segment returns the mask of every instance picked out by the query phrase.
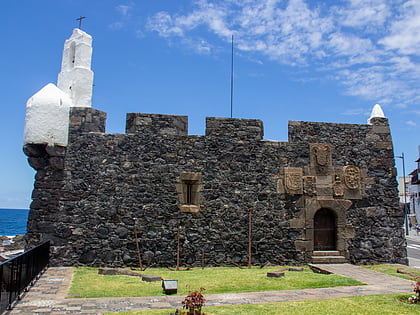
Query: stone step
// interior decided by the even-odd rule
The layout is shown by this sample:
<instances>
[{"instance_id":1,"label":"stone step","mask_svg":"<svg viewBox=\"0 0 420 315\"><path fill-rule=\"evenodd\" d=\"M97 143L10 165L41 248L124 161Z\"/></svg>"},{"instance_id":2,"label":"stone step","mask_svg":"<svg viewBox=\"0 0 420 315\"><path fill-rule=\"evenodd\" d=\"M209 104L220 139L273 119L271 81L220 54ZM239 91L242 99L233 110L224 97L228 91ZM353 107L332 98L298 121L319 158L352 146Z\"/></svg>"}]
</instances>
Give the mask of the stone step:
<instances>
[{"instance_id":1,"label":"stone step","mask_svg":"<svg viewBox=\"0 0 420 315\"><path fill-rule=\"evenodd\" d=\"M313 251L312 257L313 256L340 256L340 252L339 251L331 250L329 251Z\"/></svg>"},{"instance_id":2,"label":"stone step","mask_svg":"<svg viewBox=\"0 0 420 315\"><path fill-rule=\"evenodd\" d=\"M312 263L317 264L332 264L345 263L346 261L345 257L343 256L312 256Z\"/></svg>"}]
</instances>

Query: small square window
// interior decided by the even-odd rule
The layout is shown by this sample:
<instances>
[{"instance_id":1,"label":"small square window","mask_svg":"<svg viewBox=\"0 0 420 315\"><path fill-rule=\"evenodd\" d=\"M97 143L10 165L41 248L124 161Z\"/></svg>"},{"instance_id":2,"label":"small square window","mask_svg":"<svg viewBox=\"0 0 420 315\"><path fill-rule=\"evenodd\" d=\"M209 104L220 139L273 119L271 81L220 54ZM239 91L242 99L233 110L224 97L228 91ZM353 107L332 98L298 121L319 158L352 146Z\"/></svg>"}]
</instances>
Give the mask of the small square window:
<instances>
[{"instance_id":1,"label":"small square window","mask_svg":"<svg viewBox=\"0 0 420 315\"><path fill-rule=\"evenodd\" d=\"M201 196L200 192L202 187L201 182L201 173L185 172L180 172L179 182L176 188L177 188L179 207L182 212L198 212L200 208L201 204Z\"/></svg>"}]
</instances>

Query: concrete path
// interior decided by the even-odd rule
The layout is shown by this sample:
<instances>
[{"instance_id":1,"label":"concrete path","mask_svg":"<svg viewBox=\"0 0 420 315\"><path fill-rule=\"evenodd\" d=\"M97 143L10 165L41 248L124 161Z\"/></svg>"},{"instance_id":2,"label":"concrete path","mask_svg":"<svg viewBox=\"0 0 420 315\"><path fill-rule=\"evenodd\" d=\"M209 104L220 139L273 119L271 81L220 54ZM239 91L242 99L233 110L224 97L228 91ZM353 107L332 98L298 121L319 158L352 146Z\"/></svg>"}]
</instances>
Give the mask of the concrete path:
<instances>
[{"instance_id":1,"label":"concrete path","mask_svg":"<svg viewBox=\"0 0 420 315\"><path fill-rule=\"evenodd\" d=\"M185 296L167 296L124 298L92 298L88 299L74 298L67 298L67 292L72 276L72 268L64 267L55 267L47 270L31 290L15 305L14 309L6 314L47 314L52 315L77 313L78 314L100 314L107 311L128 311L169 308L174 310L181 307L181 302ZM386 275L360 267L348 264L334 264L322 265L314 265L327 271L356 279L368 285L310 289L240 293L218 294L206 294L206 306L214 306L292 301L322 299L379 294L398 293L411 293L413 289L413 282L395 277Z\"/></svg>"}]
</instances>

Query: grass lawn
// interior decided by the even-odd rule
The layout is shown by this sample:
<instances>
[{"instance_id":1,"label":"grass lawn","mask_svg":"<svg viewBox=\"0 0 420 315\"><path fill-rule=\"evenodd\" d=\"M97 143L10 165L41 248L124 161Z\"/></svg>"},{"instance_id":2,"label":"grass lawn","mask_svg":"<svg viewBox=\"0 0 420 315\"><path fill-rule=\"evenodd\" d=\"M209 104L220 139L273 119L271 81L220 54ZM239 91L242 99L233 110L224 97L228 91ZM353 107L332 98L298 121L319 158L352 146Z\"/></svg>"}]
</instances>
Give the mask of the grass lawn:
<instances>
[{"instance_id":1,"label":"grass lawn","mask_svg":"<svg viewBox=\"0 0 420 315\"><path fill-rule=\"evenodd\" d=\"M407 296L400 294L392 294L388 295L383 295L363 296L322 300L303 301L275 303L225 306L213 307L203 307L202 311L207 315L215 314L237 314L270 315L311 315L315 314L320 315L347 315L382 314L409 315L420 314L420 305L412 304L407 304L399 301L399 298ZM132 315L168 315L175 312L174 308L165 310L146 310L139 312L107 313L105 314Z\"/></svg>"},{"instance_id":2,"label":"grass lawn","mask_svg":"<svg viewBox=\"0 0 420 315\"><path fill-rule=\"evenodd\" d=\"M378 272L379 272L398 277L410 280L414 279L410 276L405 274L397 273L397 269L401 268L402 269L412 272L420 276L420 271L393 265L385 264L380 264L382 265L361 266Z\"/></svg>"},{"instance_id":3,"label":"grass lawn","mask_svg":"<svg viewBox=\"0 0 420 315\"><path fill-rule=\"evenodd\" d=\"M204 294L265 291L274 290L286 290L309 288L322 288L327 287L361 285L362 283L352 279L333 274L329 275L314 273L306 266L303 272L286 271L284 278L266 278L266 272L282 269L280 266L272 267L245 269L222 267L199 269L184 271L172 271L162 268L151 268L142 273L150 275L157 275L167 280L172 279L178 280L178 295L187 295L189 290L197 290L201 287L205 288ZM98 268L76 268L73 277L72 283L68 293L72 297L90 298L105 297L127 297L150 296L164 296L160 282L144 282L138 277L119 275L98 275Z\"/></svg>"}]
</instances>

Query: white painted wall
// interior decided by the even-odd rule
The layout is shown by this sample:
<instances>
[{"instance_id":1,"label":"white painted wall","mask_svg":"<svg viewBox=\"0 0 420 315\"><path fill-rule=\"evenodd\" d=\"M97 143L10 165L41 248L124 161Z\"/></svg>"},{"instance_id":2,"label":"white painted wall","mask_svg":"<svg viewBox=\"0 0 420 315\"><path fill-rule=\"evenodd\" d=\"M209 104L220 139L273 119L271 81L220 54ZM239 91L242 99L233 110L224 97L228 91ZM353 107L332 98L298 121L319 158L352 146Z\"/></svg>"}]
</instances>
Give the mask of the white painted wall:
<instances>
[{"instance_id":1,"label":"white painted wall","mask_svg":"<svg viewBox=\"0 0 420 315\"><path fill-rule=\"evenodd\" d=\"M24 133L24 144L43 144L67 146L68 142L69 115L70 107L91 107L92 90L93 82L93 73L90 68L91 67L92 47L92 37L88 34L79 29L74 29L70 38L65 41L62 59L61 71L58 76L57 86L51 83L47 85L27 100Z\"/></svg>"},{"instance_id":2,"label":"white painted wall","mask_svg":"<svg viewBox=\"0 0 420 315\"><path fill-rule=\"evenodd\" d=\"M62 59L61 71L58 76L57 87L69 95L72 100L72 107L91 107L93 80L93 73L91 70L92 44L92 38L90 35L79 29L74 29L70 38L65 41Z\"/></svg>"},{"instance_id":3,"label":"white painted wall","mask_svg":"<svg viewBox=\"0 0 420 315\"><path fill-rule=\"evenodd\" d=\"M26 112L24 132L24 144L43 144L67 146L68 142L69 116L69 112L71 104L71 100L67 94L62 91L52 83L50 83L44 87L30 98L28 100L26 106Z\"/></svg>"}]
</instances>

